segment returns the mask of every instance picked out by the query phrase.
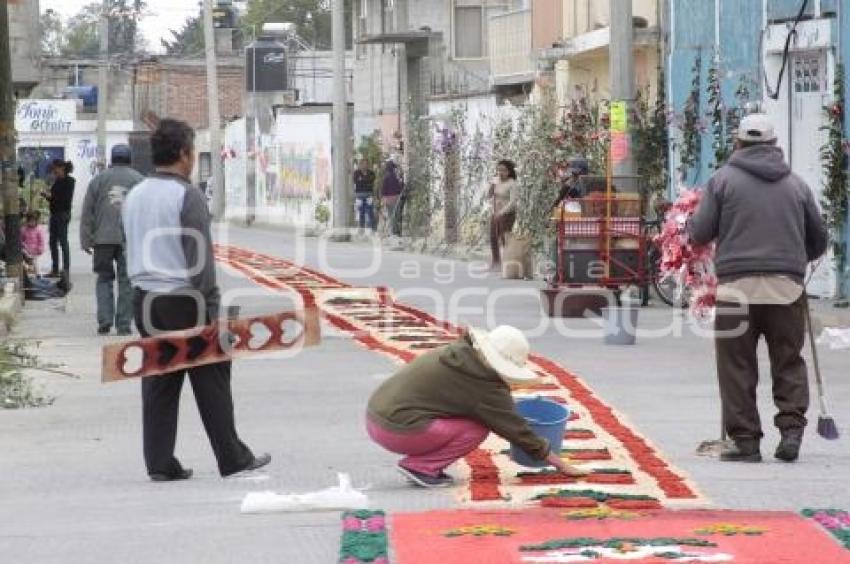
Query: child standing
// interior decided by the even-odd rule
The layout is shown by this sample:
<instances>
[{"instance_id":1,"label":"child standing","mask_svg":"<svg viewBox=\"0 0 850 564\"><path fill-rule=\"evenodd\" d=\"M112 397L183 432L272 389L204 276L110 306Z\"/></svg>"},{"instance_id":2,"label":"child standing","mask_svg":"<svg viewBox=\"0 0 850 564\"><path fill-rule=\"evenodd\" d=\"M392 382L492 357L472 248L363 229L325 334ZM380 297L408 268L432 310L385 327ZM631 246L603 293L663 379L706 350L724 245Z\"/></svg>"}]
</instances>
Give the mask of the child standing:
<instances>
[{"instance_id":1,"label":"child standing","mask_svg":"<svg viewBox=\"0 0 850 564\"><path fill-rule=\"evenodd\" d=\"M31 211L26 214L26 221L21 230L21 243L24 262L32 268L36 275L38 275L38 268L37 264L38 258L45 252L45 240L43 231L39 223L40 217L40 212L36 211Z\"/></svg>"}]
</instances>

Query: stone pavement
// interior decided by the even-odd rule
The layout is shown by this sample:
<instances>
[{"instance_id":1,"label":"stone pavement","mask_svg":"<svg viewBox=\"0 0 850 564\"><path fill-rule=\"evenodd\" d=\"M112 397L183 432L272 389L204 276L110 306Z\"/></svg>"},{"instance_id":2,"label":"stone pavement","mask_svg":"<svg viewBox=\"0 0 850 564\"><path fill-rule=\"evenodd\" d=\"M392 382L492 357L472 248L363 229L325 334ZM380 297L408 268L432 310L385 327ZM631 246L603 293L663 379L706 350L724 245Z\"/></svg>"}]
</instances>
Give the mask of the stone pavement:
<instances>
[{"instance_id":1,"label":"stone pavement","mask_svg":"<svg viewBox=\"0 0 850 564\"><path fill-rule=\"evenodd\" d=\"M249 490L310 491L334 484L336 472L349 472L357 486L368 486L373 506L397 512L453 507L456 501L447 493L409 489L393 471L394 457L369 443L362 426L363 410L370 392L395 368L391 361L363 349L339 332L327 331L322 345L287 361L260 358L238 362L233 375L239 433L256 452L269 451L274 459L267 474L256 479L219 479L191 394L184 394L177 454L197 477L185 483L153 484L147 481L141 458L140 405L138 383L99 384L100 340L95 335L93 278L88 272L88 257L78 254L73 274L75 289L64 312L51 303L28 305L13 337L39 342L42 360L64 363L80 380L37 374L36 378L57 398L54 406L33 410L0 412L0 476L0 562L334 562L340 530L337 514L241 516L238 503ZM801 461L794 465L777 464L770 456L777 436L770 426L769 384L760 389L767 436L764 443L765 465L730 465L694 455L697 442L719 435L718 407L711 343L685 327L681 337L641 338L638 347L618 349L604 346L599 338L564 337L554 326L545 326L531 338L534 349L581 376L605 400L612 405L673 464L690 475L704 494L719 507L798 510L807 506L850 507L850 490L846 486L850 455L846 439L829 444L809 432ZM541 317L536 294L539 283L501 280L462 263L403 253L378 253L363 244L326 244L327 253L320 253L321 240L296 240L291 233L231 228L219 235L219 241L302 262L352 284L391 286L401 293L400 299L448 320L473 325L487 324L486 303L495 303L492 323L512 323L530 330L540 325ZM845 437L849 432L850 385L843 379L847 353L821 350L822 366L831 386L831 404ZM222 269L220 282L225 290L243 292L236 300L246 313L270 312L290 306L285 296L264 291L242 277ZM672 324L676 311L655 306L641 311L640 328L660 330ZM595 329L593 320L572 320L564 325L575 330Z\"/></svg>"}]
</instances>

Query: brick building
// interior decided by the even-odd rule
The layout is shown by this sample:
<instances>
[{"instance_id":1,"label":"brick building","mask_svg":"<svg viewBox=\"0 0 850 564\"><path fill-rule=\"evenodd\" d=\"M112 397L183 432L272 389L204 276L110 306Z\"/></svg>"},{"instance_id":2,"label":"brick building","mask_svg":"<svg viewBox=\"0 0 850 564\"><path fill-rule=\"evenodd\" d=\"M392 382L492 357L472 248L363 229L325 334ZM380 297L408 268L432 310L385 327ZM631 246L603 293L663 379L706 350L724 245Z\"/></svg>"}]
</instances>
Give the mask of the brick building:
<instances>
[{"instance_id":1,"label":"brick building","mask_svg":"<svg viewBox=\"0 0 850 564\"><path fill-rule=\"evenodd\" d=\"M135 118L148 123L152 117L169 117L186 121L196 129L204 129L208 127L206 72L205 64L203 60L171 59L164 58L139 62L136 68L134 106ZM241 58L221 58L218 65L219 97L220 114L224 122L243 115L244 86L245 82L244 63Z\"/></svg>"}]
</instances>

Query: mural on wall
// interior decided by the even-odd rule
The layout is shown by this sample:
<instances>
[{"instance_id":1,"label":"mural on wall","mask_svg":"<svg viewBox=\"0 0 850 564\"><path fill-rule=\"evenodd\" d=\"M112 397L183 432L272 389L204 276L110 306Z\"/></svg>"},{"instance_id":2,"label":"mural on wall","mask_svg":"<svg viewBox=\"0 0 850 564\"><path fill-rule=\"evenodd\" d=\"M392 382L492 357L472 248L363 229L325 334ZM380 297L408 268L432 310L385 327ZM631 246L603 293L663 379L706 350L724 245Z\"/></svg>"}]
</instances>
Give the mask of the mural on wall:
<instances>
[{"instance_id":1,"label":"mural on wall","mask_svg":"<svg viewBox=\"0 0 850 564\"><path fill-rule=\"evenodd\" d=\"M263 139L259 147L258 163L261 173L258 177L265 186L261 192L263 201L269 208L278 209L286 215L287 220L299 224L311 224L315 205L330 198L332 181L331 160L331 120L329 114L286 114L278 116L274 133Z\"/></svg>"}]
</instances>

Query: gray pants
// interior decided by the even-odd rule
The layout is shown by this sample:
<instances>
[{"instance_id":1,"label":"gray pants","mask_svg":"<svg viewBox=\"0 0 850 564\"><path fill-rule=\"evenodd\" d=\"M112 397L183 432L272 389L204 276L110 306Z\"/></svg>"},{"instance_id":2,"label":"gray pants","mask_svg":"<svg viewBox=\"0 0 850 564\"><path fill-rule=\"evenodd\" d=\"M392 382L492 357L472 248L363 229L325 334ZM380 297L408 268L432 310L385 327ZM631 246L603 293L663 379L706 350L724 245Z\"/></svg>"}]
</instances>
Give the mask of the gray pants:
<instances>
[{"instance_id":1,"label":"gray pants","mask_svg":"<svg viewBox=\"0 0 850 564\"><path fill-rule=\"evenodd\" d=\"M99 327L110 327L114 324L119 331L130 331L132 316L132 291L128 277L125 253L122 245L95 245L93 255L93 270L97 275L96 291L97 307L97 320ZM118 289L117 308L114 292L114 285L117 276Z\"/></svg>"},{"instance_id":2,"label":"gray pants","mask_svg":"<svg viewBox=\"0 0 850 564\"><path fill-rule=\"evenodd\" d=\"M716 343L717 365L725 430L732 439L759 439L763 436L756 397L759 374L756 348L761 337L765 338L770 358L773 398L778 411L774 419L775 426L782 431L807 426L805 414L809 405L809 391L806 365L801 353L805 340L805 328L804 297L789 305L750 305L747 311L734 312L735 305L719 303L715 325L717 332L732 332L741 327L738 336L717 336Z\"/></svg>"}]
</instances>

